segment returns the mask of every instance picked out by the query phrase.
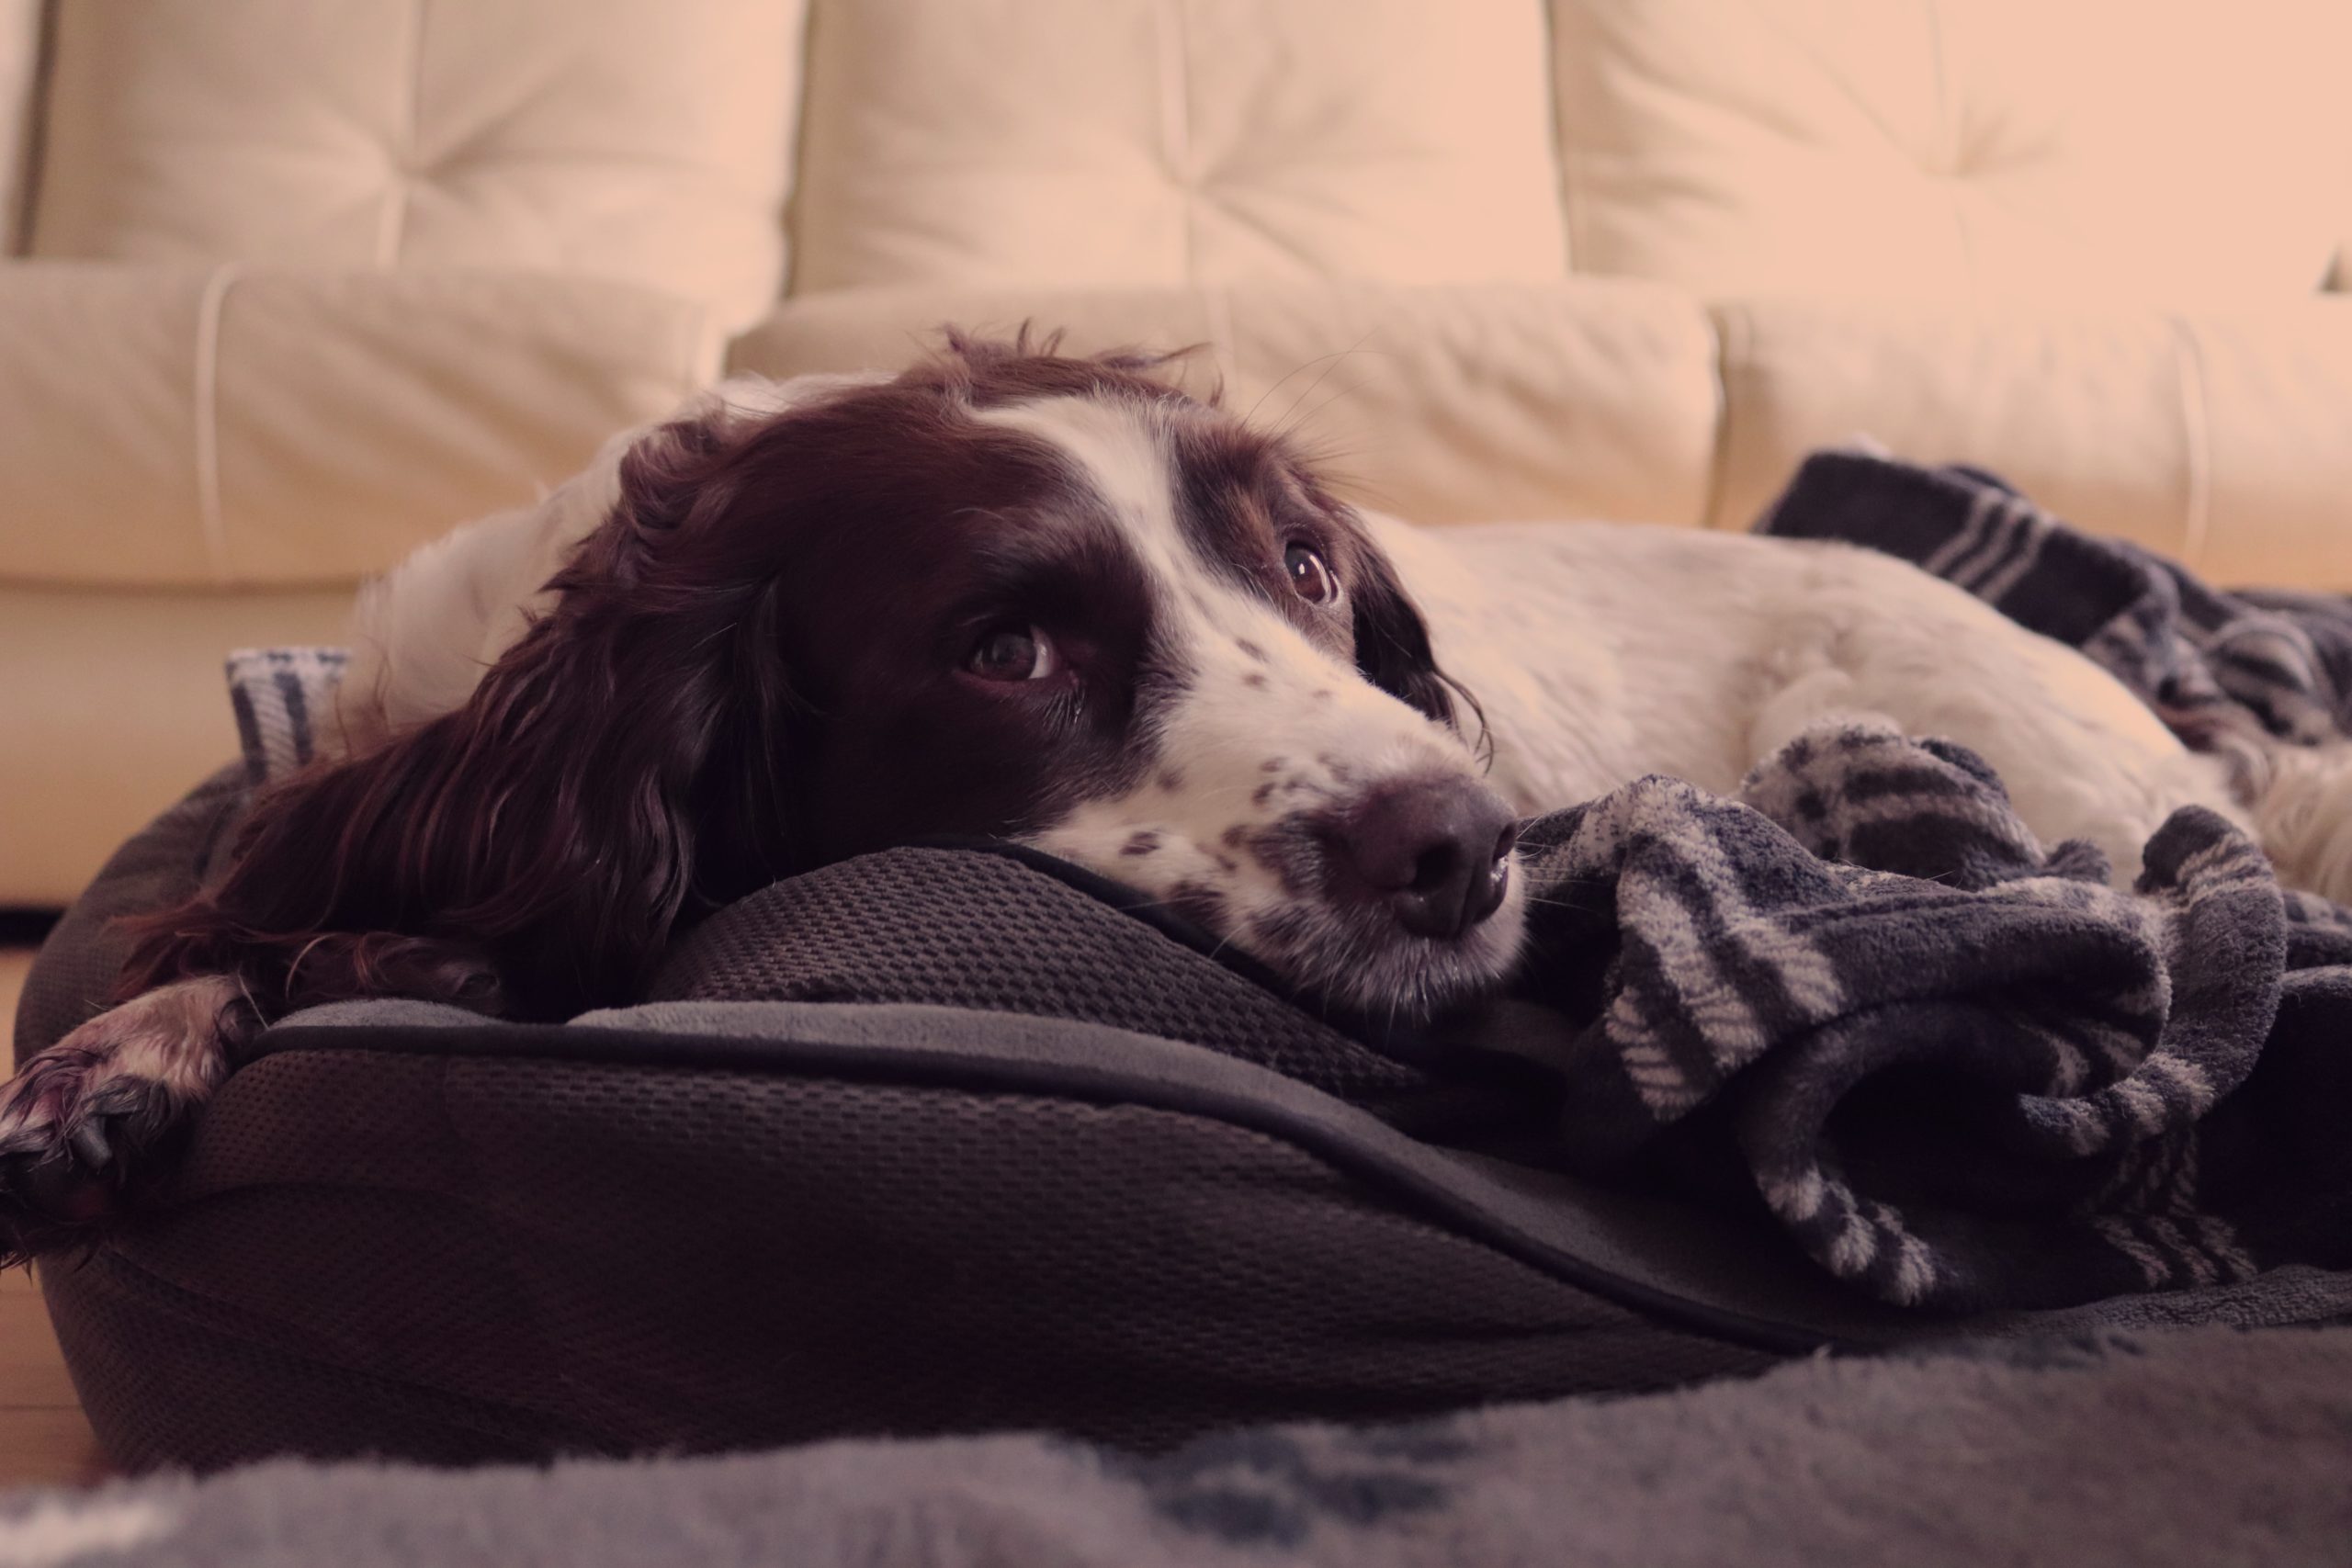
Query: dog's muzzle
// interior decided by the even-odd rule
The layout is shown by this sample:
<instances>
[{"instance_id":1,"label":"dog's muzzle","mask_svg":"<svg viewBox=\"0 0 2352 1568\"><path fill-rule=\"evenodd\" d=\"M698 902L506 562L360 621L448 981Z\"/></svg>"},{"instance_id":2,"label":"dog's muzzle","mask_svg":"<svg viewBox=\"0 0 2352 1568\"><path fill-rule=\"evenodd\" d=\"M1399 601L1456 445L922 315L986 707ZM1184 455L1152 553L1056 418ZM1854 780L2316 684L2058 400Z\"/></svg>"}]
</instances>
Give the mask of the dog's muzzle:
<instances>
[{"instance_id":1,"label":"dog's muzzle","mask_svg":"<svg viewBox=\"0 0 2352 1568\"><path fill-rule=\"evenodd\" d=\"M1518 829L1510 808L1499 795L1474 780L1444 775L1392 782L1372 787L1327 818L1330 893L1336 903L1383 906L1404 931L1439 942L1459 939L1492 916L1505 899Z\"/></svg>"}]
</instances>

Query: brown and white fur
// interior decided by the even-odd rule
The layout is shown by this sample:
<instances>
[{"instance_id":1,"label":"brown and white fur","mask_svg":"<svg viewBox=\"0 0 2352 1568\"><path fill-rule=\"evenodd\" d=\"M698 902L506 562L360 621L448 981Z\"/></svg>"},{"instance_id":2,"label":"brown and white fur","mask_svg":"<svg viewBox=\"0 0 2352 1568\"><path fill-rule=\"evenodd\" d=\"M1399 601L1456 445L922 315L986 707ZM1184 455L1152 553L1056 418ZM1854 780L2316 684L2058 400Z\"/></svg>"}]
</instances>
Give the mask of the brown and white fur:
<instances>
[{"instance_id":1,"label":"brown and white fur","mask_svg":"<svg viewBox=\"0 0 2352 1568\"><path fill-rule=\"evenodd\" d=\"M190 903L143 920L118 1005L26 1066L0 1102L0 1255L85 1235L257 1026L307 1003L370 993L423 996L530 1019L631 999L681 926L777 876L936 833L1008 835L1141 888L1303 987L1363 1008L1432 1011L1496 983L1512 964L1525 918L1510 822L1661 771L1723 791L1811 722L1872 716L1982 751L2044 839L2091 838L2128 877L2147 838L2177 807L2200 803L2246 821L2218 761L2188 752L2142 705L2092 664L1911 567L1848 547L1589 524L1420 530L1340 503L1291 446L1170 389L1151 360L961 343L900 376L729 382L659 426L625 434L538 506L485 520L421 552L366 596L345 697L348 755L267 791L245 824L224 877ZM2281 853L2290 880L2341 892L2348 866ZM2278 812L2256 800L2251 819L2279 853Z\"/></svg>"}]
</instances>

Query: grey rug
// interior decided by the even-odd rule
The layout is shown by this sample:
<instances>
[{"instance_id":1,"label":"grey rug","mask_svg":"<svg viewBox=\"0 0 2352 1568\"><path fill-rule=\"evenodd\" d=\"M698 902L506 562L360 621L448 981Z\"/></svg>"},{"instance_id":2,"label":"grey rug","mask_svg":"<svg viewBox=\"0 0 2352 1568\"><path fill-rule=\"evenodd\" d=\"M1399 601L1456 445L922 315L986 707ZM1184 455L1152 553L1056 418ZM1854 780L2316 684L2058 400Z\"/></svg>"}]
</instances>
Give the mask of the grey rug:
<instances>
[{"instance_id":1,"label":"grey rug","mask_svg":"<svg viewBox=\"0 0 2352 1568\"><path fill-rule=\"evenodd\" d=\"M2198 1330L2002 1345L1878 1359L1811 1359L1758 1378L1650 1397L1498 1408L1398 1428L1279 1427L1210 1438L1168 1454L1138 1459L1034 1437L833 1444L766 1455L440 1472L407 1468L266 1464L201 1483L159 1479L0 1502L0 1565L265 1568L293 1564L726 1568L752 1563L1144 1568L1163 1564L2342 1564L2352 1561L2352 1330Z\"/></svg>"}]
</instances>

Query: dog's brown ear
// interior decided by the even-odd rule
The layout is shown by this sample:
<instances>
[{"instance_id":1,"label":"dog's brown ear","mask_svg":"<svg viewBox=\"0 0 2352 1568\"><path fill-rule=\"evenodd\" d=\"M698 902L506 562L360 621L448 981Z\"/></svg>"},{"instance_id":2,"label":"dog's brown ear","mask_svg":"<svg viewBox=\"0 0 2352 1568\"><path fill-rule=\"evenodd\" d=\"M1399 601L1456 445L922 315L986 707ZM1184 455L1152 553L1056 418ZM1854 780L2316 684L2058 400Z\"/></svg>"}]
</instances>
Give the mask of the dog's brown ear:
<instances>
[{"instance_id":1,"label":"dog's brown ear","mask_svg":"<svg viewBox=\"0 0 2352 1568\"><path fill-rule=\"evenodd\" d=\"M1435 720L1463 732L1463 708L1474 717L1484 743L1484 719L1474 696L1438 666L1425 622L1384 556L1367 550L1352 571L1349 590L1351 603L1356 661L1359 671L1374 685Z\"/></svg>"},{"instance_id":2,"label":"dog's brown ear","mask_svg":"<svg viewBox=\"0 0 2352 1568\"><path fill-rule=\"evenodd\" d=\"M130 990L186 973L239 973L284 997L255 996L261 1006L318 998L301 973L305 951L342 965L348 991L407 988L399 972L369 973L368 953L402 954L401 938L485 953L506 1012L543 1017L638 995L683 911L744 893L786 869L782 727L787 707L775 572L723 520L742 500L743 476L725 428L706 419L663 426L628 453L614 512L553 581L555 605L484 677L466 705L366 754L289 779L256 802L221 883L188 905L146 921L125 986ZM708 824L725 824L726 842L711 843Z\"/></svg>"}]
</instances>

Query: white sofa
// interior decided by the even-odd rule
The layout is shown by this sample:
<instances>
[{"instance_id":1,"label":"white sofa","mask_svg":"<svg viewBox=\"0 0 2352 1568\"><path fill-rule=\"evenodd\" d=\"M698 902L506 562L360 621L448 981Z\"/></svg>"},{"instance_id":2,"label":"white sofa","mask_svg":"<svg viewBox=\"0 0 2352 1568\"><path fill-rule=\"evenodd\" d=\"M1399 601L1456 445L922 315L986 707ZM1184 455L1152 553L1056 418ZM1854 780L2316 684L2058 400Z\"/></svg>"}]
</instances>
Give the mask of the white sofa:
<instances>
[{"instance_id":1,"label":"white sofa","mask_svg":"<svg viewBox=\"0 0 2352 1568\"><path fill-rule=\"evenodd\" d=\"M418 541L562 476L604 434L729 367L786 373L903 361L934 324L1068 326L1075 344L1202 343L1234 406L1307 430L1363 493L1426 521L1588 514L1740 528L1809 447L1866 432L1905 455L1992 465L2070 517L2172 550L2219 577L2352 588L2352 143L2340 104L2346 6L2265 0L2220 8L2097 0L0 0L0 202L17 220L0 295L0 905L62 903L115 840L233 749L218 663L234 644L333 639L353 584Z\"/></svg>"}]
</instances>

